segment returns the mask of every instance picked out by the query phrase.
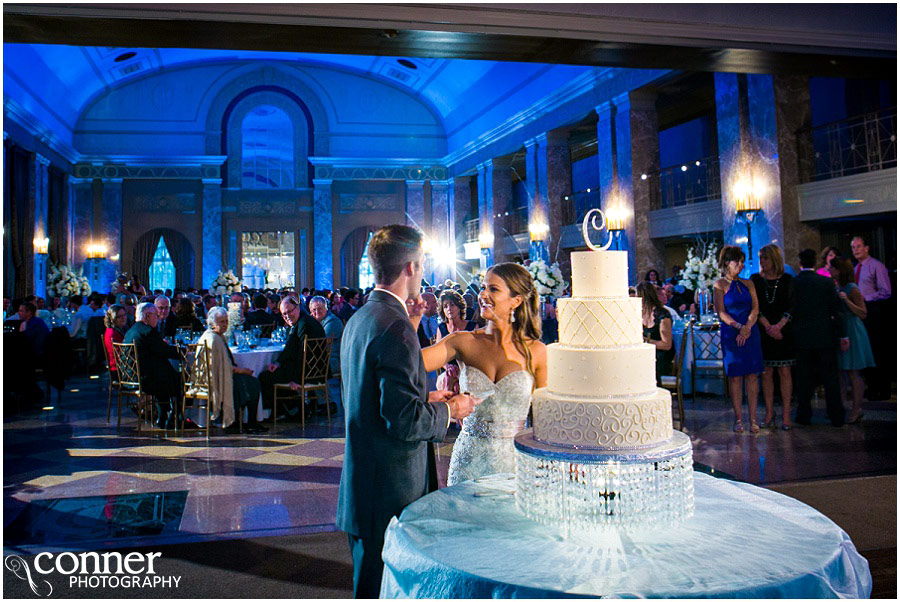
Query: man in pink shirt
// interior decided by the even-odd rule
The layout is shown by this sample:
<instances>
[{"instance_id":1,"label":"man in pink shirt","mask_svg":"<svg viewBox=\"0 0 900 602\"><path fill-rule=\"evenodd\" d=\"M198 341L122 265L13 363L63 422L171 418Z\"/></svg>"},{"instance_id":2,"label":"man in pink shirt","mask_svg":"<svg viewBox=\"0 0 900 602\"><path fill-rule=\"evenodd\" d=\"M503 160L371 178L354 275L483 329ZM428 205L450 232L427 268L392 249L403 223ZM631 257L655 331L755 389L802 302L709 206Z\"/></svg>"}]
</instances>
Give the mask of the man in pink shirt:
<instances>
[{"instance_id":1,"label":"man in pink shirt","mask_svg":"<svg viewBox=\"0 0 900 602\"><path fill-rule=\"evenodd\" d=\"M865 371L867 387L866 398L870 400L883 400L891 398L891 384L895 377L895 346L892 304L892 288L889 273L885 265L870 255L870 248L863 236L855 236L851 242L851 250L857 264L854 270L857 285L866 302L867 316L864 322L870 339L876 366Z\"/></svg>"}]
</instances>

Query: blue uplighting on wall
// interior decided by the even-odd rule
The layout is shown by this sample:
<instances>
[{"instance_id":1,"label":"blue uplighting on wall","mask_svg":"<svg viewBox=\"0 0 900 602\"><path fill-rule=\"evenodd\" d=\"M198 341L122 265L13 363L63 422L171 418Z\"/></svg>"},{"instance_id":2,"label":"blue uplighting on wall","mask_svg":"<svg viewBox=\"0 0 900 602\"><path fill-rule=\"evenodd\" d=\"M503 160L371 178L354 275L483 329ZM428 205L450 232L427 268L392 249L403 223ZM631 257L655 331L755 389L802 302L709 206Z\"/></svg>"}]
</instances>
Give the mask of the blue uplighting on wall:
<instances>
[{"instance_id":1,"label":"blue uplighting on wall","mask_svg":"<svg viewBox=\"0 0 900 602\"><path fill-rule=\"evenodd\" d=\"M241 129L242 155L242 188L294 188L294 171L293 124L285 112L275 106L261 105L250 111L243 120Z\"/></svg>"}]
</instances>

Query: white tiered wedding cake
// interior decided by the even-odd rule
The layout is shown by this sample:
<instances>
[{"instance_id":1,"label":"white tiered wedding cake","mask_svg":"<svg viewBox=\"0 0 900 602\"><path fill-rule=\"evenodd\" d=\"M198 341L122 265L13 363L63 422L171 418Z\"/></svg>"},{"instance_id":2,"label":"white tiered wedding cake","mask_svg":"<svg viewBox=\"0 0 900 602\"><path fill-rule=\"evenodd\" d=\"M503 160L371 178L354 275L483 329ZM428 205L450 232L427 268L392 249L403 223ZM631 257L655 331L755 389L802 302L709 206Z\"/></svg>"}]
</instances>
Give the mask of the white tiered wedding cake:
<instances>
[{"instance_id":1,"label":"white tiered wedding cake","mask_svg":"<svg viewBox=\"0 0 900 602\"><path fill-rule=\"evenodd\" d=\"M558 300L559 343L548 346L548 386L533 392L533 428L517 435L517 505L524 513L538 522L562 524L568 531L594 527L640 528L676 524L693 515L692 447L689 437L672 429L671 393L655 386L655 346L643 343L640 299L628 297L627 253L594 246L588 238L588 224L596 210L585 217L584 236L592 251L571 253L573 298Z\"/></svg>"}]
</instances>

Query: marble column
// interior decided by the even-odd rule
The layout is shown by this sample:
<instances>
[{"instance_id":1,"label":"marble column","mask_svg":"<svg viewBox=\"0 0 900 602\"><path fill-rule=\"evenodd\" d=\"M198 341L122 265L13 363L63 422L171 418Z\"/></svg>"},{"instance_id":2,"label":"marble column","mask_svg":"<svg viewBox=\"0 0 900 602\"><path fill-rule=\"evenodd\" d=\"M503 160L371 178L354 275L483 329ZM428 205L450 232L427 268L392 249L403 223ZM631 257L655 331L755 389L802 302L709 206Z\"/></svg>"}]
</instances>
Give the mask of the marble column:
<instances>
[{"instance_id":1,"label":"marble column","mask_svg":"<svg viewBox=\"0 0 900 602\"><path fill-rule=\"evenodd\" d=\"M313 255L315 274L315 288L320 289L330 289L334 288L333 277L334 264L333 231L332 221L333 213L332 179L314 179L313 218Z\"/></svg>"},{"instance_id":2,"label":"marble column","mask_svg":"<svg viewBox=\"0 0 900 602\"><path fill-rule=\"evenodd\" d=\"M605 213L616 212L625 219L625 230L618 235L616 244L613 248L628 251L629 284L637 282L636 259L635 255L636 243L634 200L633 191L632 142L632 127L631 118L632 106L630 96L626 93L613 99L612 104L614 109L611 119L613 131L611 145L613 154L612 169L612 181L605 196L601 197L601 206Z\"/></svg>"},{"instance_id":3,"label":"marble column","mask_svg":"<svg viewBox=\"0 0 900 602\"><path fill-rule=\"evenodd\" d=\"M547 224L547 214L546 197L541 197L539 182L539 166L542 160L538 157L539 147L537 139L525 140L525 185L527 200L527 211L529 224L541 223ZM529 250L529 260L534 261L540 259L547 260L547 235L542 238L531 242ZM546 155L543 166L546 177ZM530 240L532 236L529 230Z\"/></svg>"},{"instance_id":4,"label":"marble column","mask_svg":"<svg viewBox=\"0 0 900 602\"><path fill-rule=\"evenodd\" d=\"M538 198L540 204L536 206L535 220L529 212L529 222L541 221L550 227L546 240L547 250L551 262L560 261L563 273L567 278L570 271L566 256L560 252L560 245L563 222L563 208L564 198L571 194L571 161L568 146L569 131L561 129L547 132L536 137L537 147L536 159Z\"/></svg>"},{"instance_id":5,"label":"marble column","mask_svg":"<svg viewBox=\"0 0 900 602\"><path fill-rule=\"evenodd\" d=\"M759 270L757 252L762 245L773 243L783 248L781 187L776 126L773 76L725 73L715 73L716 108L723 211L723 237L726 244L737 244L747 252L751 247L742 276L747 277ZM741 181L758 191L762 209L752 223L749 241L746 223L738 218L736 211L735 187Z\"/></svg>"},{"instance_id":6,"label":"marble column","mask_svg":"<svg viewBox=\"0 0 900 602\"><path fill-rule=\"evenodd\" d=\"M109 269L112 273L110 279L121 270L122 229L123 209L123 180L119 178L103 179L102 208L99 225L97 223L95 214L95 242L102 242L107 248L106 256ZM103 240L96 240L96 232L100 232ZM147 287L150 283L144 283Z\"/></svg>"},{"instance_id":7,"label":"marble column","mask_svg":"<svg viewBox=\"0 0 900 602\"><path fill-rule=\"evenodd\" d=\"M453 178L451 189L450 188L454 239L458 247L466 242L466 219L474 219L478 215L471 215L471 177L467 176Z\"/></svg>"},{"instance_id":8,"label":"marble column","mask_svg":"<svg viewBox=\"0 0 900 602\"><path fill-rule=\"evenodd\" d=\"M424 180L406 180L406 223L411 226L423 232L427 232L427 224L425 218L425 205Z\"/></svg>"},{"instance_id":9,"label":"marble column","mask_svg":"<svg viewBox=\"0 0 900 602\"><path fill-rule=\"evenodd\" d=\"M661 274L665 273L665 249L662 243L651 238L649 228L649 213L652 209L652 201L650 194L649 180L640 180L640 174L658 173L660 168L659 149L659 130L658 115L655 104L657 94L641 91L637 91L630 94L630 109L632 182L634 238L636 281L642 280L649 269L655 269Z\"/></svg>"},{"instance_id":10,"label":"marble column","mask_svg":"<svg viewBox=\"0 0 900 602\"><path fill-rule=\"evenodd\" d=\"M87 255L87 246L93 241L94 207L94 198L93 183L92 179L70 178L70 185L74 199L73 222L73 253L72 257L73 267L83 265Z\"/></svg>"},{"instance_id":11,"label":"marble column","mask_svg":"<svg viewBox=\"0 0 900 602\"><path fill-rule=\"evenodd\" d=\"M202 239L201 243L202 261L201 279L200 288L209 287L223 266L222 248L223 244L222 217L222 179L205 179L201 181L203 185L202 208Z\"/></svg>"},{"instance_id":12,"label":"marble column","mask_svg":"<svg viewBox=\"0 0 900 602\"><path fill-rule=\"evenodd\" d=\"M454 223L454 209L452 203L451 191L453 180L431 181L431 234L437 246L442 252L436 255L433 265L434 271L432 281L437 282L442 282L447 279L455 279L457 250ZM449 252L450 248L454 250L452 263Z\"/></svg>"},{"instance_id":13,"label":"marble column","mask_svg":"<svg viewBox=\"0 0 900 602\"><path fill-rule=\"evenodd\" d=\"M32 157L31 199L33 210L33 223L32 244L25 247L30 250L25 252L31 254L31 262L26 261L26 265L33 263L31 271L32 292L37 296L46 297L47 253L37 253L33 244L33 240L40 240L49 237L49 160L37 153Z\"/></svg>"},{"instance_id":14,"label":"marble column","mask_svg":"<svg viewBox=\"0 0 900 602\"><path fill-rule=\"evenodd\" d=\"M507 255L505 250L508 239L513 237L508 231L509 213L513 210L512 203L512 179L511 161L507 158L495 158L485 162L485 183L486 195L491 197L491 206L494 214L493 227L493 259L495 263L507 262Z\"/></svg>"},{"instance_id":15,"label":"marble column","mask_svg":"<svg viewBox=\"0 0 900 602\"><path fill-rule=\"evenodd\" d=\"M806 247L818 250L822 247L821 236L818 230L800 221L798 185L802 183L803 174L812 174L813 166L812 138L807 129L811 124L811 110L809 80L807 76L774 76L774 86L779 169L781 177L780 183L782 207L783 252L785 263L791 264L799 271L798 253Z\"/></svg>"},{"instance_id":16,"label":"marble column","mask_svg":"<svg viewBox=\"0 0 900 602\"><path fill-rule=\"evenodd\" d=\"M479 241L482 251L482 256L480 262L482 270L492 266L494 262L493 255L493 237L495 213L493 202L493 197L488 190L487 163L481 163L476 166L477 176L478 213L479 219Z\"/></svg>"},{"instance_id":17,"label":"marble column","mask_svg":"<svg viewBox=\"0 0 900 602\"><path fill-rule=\"evenodd\" d=\"M605 102L594 107L598 117L597 125L598 177L600 195L601 199L607 198L614 188L616 173L616 154L615 123L613 117L615 108L612 102Z\"/></svg>"}]
</instances>

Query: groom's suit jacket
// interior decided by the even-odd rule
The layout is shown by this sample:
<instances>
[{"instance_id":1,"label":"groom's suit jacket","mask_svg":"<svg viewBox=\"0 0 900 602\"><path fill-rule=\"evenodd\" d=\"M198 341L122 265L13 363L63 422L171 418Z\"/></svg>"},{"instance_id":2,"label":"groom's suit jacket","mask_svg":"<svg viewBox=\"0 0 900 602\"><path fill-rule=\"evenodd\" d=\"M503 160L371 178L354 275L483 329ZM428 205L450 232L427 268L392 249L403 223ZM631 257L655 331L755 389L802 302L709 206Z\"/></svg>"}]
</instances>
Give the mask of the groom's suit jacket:
<instances>
[{"instance_id":1,"label":"groom's suit jacket","mask_svg":"<svg viewBox=\"0 0 900 602\"><path fill-rule=\"evenodd\" d=\"M427 441L442 442L449 424L449 410L445 403L427 403L425 367L417 337L405 309L397 299L385 292L374 290L365 305L356 312L344 329L341 352L342 396L345 408L346 444L338 499L337 526L343 531L362 538L382 538L392 516L399 515L405 506L427 493Z\"/></svg>"}]
</instances>

